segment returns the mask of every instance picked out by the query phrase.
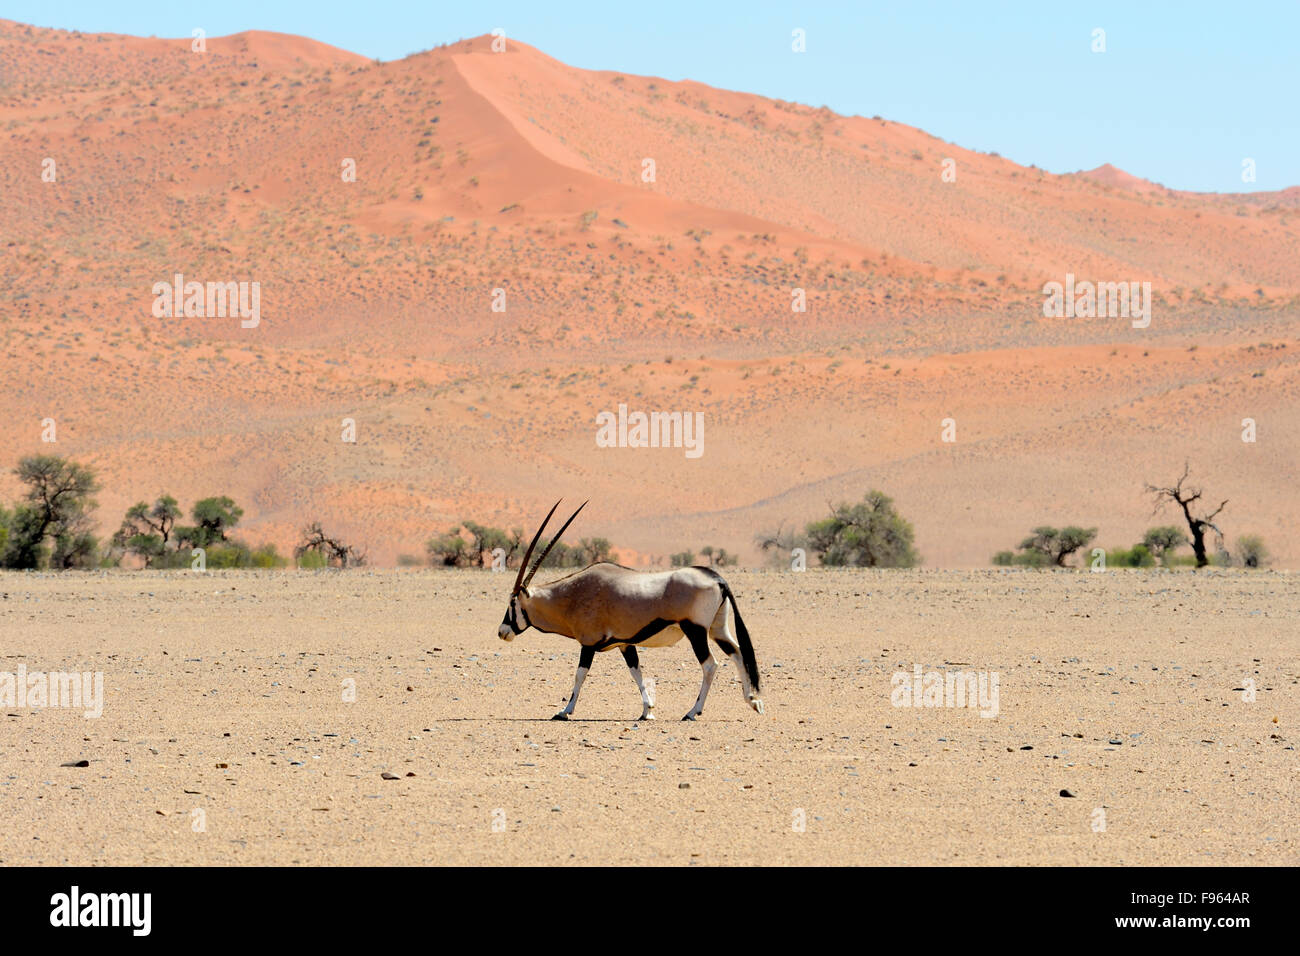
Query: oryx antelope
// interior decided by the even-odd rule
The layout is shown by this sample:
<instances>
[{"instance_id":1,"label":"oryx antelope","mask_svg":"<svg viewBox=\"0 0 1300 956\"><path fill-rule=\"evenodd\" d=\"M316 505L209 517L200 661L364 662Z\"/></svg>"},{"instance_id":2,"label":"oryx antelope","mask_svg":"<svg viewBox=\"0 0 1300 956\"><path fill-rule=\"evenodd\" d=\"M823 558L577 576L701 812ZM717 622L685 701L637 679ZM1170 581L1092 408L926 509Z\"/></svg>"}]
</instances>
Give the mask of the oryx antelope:
<instances>
[{"instance_id":1,"label":"oryx antelope","mask_svg":"<svg viewBox=\"0 0 1300 956\"><path fill-rule=\"evenodd\" d=\"M667 647L687 637L704 672L698 698L683 720L693 720L702 712L717 666L709 649L710 638L734 661L746 701L758 714L765 712L760 694L760 677L752 644L727 582L712 568L693 567L664 572L640 572L609 562L598 563L543 586L529 587L534 574L586 503L579 507L554 536L530 571L529 564L535 546L559 504L558 500L542 523L522 559L506 613L497 634L507 642L531 627L575 639L582 645L572 693L566 707L551 719L566 721L573 712L582 686L596 652L619 647L639 689L644 709L640 719L654 719L652 695L648 691L639 666L638 647Z\"/></svg>"}]
</instances>

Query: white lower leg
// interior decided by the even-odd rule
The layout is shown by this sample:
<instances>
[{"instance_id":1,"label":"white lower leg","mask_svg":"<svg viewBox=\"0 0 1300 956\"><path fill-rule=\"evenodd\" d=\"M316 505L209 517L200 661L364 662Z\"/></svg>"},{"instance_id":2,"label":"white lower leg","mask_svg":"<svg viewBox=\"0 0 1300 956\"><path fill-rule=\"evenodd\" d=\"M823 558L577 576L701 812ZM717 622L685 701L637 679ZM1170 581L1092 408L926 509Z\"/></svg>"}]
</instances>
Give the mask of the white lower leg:
<instances>
[{"instance_id":1,"label":"white lower leg","mask_svg":"<svg viewBox=\"0 0 1300 956\"><path fill-rule=\"evenodd\" d=\"M562 716L567 717L574 711L581 687L588 672L588 668L579 666L576 671L574 687L570 698L565 708L557 716Z\"/></svg>"},{"instance_id":2,"label":"white lower leg","mask_svg":"<svg viewBox=\"0 0 1300 956\"><path fill-rule=\"evenodd\" d=\"M646 720L654 719L653 708L654 704L653 695L653 682L644 680L639 667L631 667L630 671L640 693L643 705L643 712L640 719Z\"/></svg>"},{"instance_id":3,"label":"white lower leg","mask_svg":"<svg viewBox=\"0 0 1300 956\"><path fill-rule=\"evenodd\" d=\"M702 685L696 702L686 716L689 720L701 713L711 685L717 666L711 656L701 663L702 671Z\"/></svg>"}]
</instances>

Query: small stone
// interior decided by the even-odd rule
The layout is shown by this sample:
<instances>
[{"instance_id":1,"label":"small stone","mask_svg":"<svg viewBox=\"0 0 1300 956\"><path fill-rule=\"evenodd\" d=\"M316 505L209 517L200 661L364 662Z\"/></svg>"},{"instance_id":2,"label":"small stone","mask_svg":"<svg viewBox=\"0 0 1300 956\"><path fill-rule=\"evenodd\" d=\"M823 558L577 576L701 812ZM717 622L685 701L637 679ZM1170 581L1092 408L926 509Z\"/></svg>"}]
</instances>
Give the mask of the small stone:
<instances>
[{"instance_id":1,"label":"small stone","mask_svg":"<svg viewBox=\"0 0 1300 956\"><path fill-rule=\"evenodd\" d=\"M389 772L381 772L381 778L387 780L396 780L400 779L398 776Z\"/></svg>"},{"instance_id":2,"label":"small stone","mask_svg":"<svg viewBox=\"0 0 1300 956\"><path fill-rule=\"evenodd\" d=\"M1076 794L1071 791L1067 789L1062 789L1059 793L1059 797L1070 798L1075 798Z\"/></svg>"},{"instance_id":3,"label":"small stone","mask_svg":"<svg viewBox=\"0 0 1300 956\"><path fill-rule=\"evenodd\" d=\"M83 768L89 766L89 761L84 759L77 761L61 763L61 767L74 767Z\"/></svg>"},{"instance_id":4,"label":"small stone","mask_svg":"<svg viewBox=\"0 0 1300 956\"><path fill-rule=\"evenodd\" d=\"M679 783L678 788L682 790L690 789L691 784L684 782L683 783Z\"/></svg>"}]
</instances>

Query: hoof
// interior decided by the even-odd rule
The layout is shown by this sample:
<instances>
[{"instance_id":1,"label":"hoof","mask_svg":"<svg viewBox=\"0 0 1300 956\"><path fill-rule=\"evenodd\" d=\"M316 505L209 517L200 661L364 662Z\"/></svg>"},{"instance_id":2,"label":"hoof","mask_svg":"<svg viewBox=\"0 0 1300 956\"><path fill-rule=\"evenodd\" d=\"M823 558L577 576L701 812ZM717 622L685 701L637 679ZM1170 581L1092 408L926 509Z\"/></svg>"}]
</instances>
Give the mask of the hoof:
<instances>
[{"instance_id":1,"label":"hoof","mask_svg":"<svg viewBox=\"0 0 1300 956\"><path fill-rule=\"evenodd\" d=\"M760 715L764 715L764 705L762 700L758 698L750 699L750 703L753 709Z\"/></svg>"},{"instance_id":2,"label":"hoof","mask_svg":"<svg viewBox=\"0 0 1300 956\"><path fill-rule=\"evenodd\" d=\"M557 721L566 721L570 718L567 713L562 711L553 716L550 720Z\"/></svg>"},{"instance_id":3,"label":"hoof","mask_svg":"<svg viewBox=\"0 0 1300 956\"><path fill-rule=\"evenodd\" d=\"M653 712L648 712L642 714L639 720L655 720L656 718Z\"/></svg>"},{"instance_id":4,"label":"hoof","mask_svg":"<svg viewBox=\"0 0 1300 956\"><path fill-rule=\"evenodd\" d=\"M683 721L696 721L696 715L692 713L689 713L682 718Z\"/></svg>"}]
</instances>

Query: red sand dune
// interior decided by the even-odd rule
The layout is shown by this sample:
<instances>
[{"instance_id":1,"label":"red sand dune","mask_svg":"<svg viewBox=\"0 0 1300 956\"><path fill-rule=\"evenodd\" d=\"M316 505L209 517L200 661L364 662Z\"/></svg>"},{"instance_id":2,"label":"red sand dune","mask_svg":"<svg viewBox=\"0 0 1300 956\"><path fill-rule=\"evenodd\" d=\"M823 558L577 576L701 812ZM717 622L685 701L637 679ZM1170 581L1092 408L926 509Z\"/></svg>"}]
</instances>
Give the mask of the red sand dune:
<instances>
[{"instance_id":1,"label":"red sand dune","mask_svg":"<svg viewBox=\"0 0 1300 956\"><path fill-rule=\"evenodd\" d=\"M1160 185L1133 175L1111 164L1107 163L1090 170L1077 174L1081 177L1106 186L1141 193L1155 193L1167 191Z\"/></svg>"},{"instance_id":2,"label":"red sand dune","mask_svg":"<svg viewBox=\"0 0 1300 956\"><path fill-rule=\"evenodd\" d=\"M594 498L578 534L603 534L645 561L711 543L755 559L758 530L817 518L831 501L878 487L897 497L929 565L979 565L1041 522L1097 524L1102 545L1130 544L1154 519L1142 482L1175 476L1187 458L1211 495L1229 498L1228 534L1262 533L1283 565L1296 562L1297 308L1300 304L1300 189L1236 196L1170 192L1112 167L1059 176L946 143L912 127L682 82L571 68L515 40L499 55L485 36L382 64L306 39L256 32L192 42L51 31L0 20L3 240L0 431L8 461L42 450L41 419L57 419L59 452L94 464L102 474L101 532L111 532L128 504L166 490L183 499L228 492L246 507L246 537L292 547L298 527L317 518L388 563L462 517L529 526L558 494ZM595 447L595 414L620 405L706 414L705 454ZM155 319L152 285L179 272L188 279L260 282L262 323L250 330L231 318ZM1151 282L1153 320L1144 330L1124 318L1044 318L1042 285L1070 273L1082 280ZM958 443L940 443L941 420L957 419ZM340 442L341 419L357 420L358 443ZM1258 443L1240 441L1244 417L1258 421ZM805 290L807 312L791 311L793 289ZM492 311L494 289L505 289L507 311ZM655 182L642 181L643 159L655 160ZM19 490L6 474L0 499Z\"/></svg>"}]
</instances>

